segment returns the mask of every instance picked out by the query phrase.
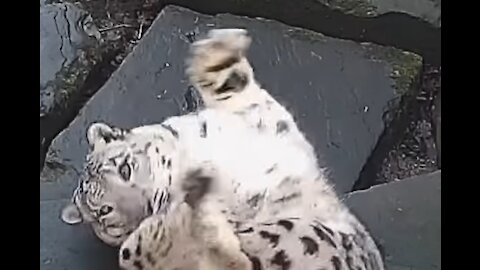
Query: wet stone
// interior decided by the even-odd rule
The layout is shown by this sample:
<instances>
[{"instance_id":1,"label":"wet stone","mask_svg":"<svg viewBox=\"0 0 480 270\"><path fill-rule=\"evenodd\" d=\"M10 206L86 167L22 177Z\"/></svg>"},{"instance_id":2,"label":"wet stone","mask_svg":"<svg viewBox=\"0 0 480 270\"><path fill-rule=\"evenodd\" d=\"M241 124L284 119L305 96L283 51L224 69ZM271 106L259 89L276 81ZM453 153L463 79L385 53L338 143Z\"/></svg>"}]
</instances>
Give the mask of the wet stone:
<instances>
[{"instance_id":1,"label":"wet stone","mask_svg":"<svg viewBox=\"0 0 480 270\"><path fill-rule=\"evenodd\" d=\"M334 10L340 11L346 14L362 17L375 17L384 14L396 12L397 13L404 13L430 23L433 27L441 27L441 0L404 0L400 1L394 0L315 0Z\"/></svg>"},{"instance_id":2,"label":"wet stone","mask_svg":"<svg viewBox=\"0 0 480 270\"><path fill-rule=\"evenodd\" d=\"M394 110L392 100L396 100L411 89L421 67L421 58L414 54L392 48L331 38L320 34L286 26L277 22L260 19L252 19L230 15L206 16L182 8L170 6L164 9L139 44L109 80L91 99L72 123L54 139L48 153L44 169L41 174L41 199L68 198L72 192L87 151L85 136L87 126L94 121L103 121L126 128L160 122L168 116L182 114L194 106L187 101L196 96L188 93L191 89L184 75L184 62L191 40L213 28L224 27L242 27L248 29L254 40L249 55L259 82L292 112L319 154L320 163L329 168L331 177L339 192L350 191L385 126L382 117L386 110Z\"/></svg>"},{"instance_id":3,"label":"wet stone","mask_svg":"<svg viewBox=\"0 0 480 270\"><path fill-rule=\"evenodd\" d=\"M77 91L87 76L88 72L95 62L97 57L95 48L100 34L95 26L90 15L81 9L74 5L69 3L53 4L45 4L46 0L40 3L40 116L41 118L47 115L57 108L65 104L69 97Z\"/></svg>"},{"instance_id":4,"label":"wet stone","mask_svg":"<svg viewBox=\"0 0 480 270\"><path fill-rule=\"evenodd\" d=\"M405 179L387 184L376 186L367 190L354 192L347 195L345 202L367 227L377 242L383 248L386 259L387 269L413 269L432 270L441 269L441 170L432 173Z\"/></svg>"}]
</instances>

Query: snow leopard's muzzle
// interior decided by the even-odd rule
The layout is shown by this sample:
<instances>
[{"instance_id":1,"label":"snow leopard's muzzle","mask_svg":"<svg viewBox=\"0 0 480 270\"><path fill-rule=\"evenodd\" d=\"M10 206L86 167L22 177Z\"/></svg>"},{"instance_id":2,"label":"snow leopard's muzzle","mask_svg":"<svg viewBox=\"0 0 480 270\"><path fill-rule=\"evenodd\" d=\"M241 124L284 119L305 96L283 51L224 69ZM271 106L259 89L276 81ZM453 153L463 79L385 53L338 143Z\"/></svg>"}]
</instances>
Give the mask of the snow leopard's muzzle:
<instances>
[{"instance_id":1,"label":"snow leopard's muzzle","mask_svg":"<svg viewBox=\"0 0 480 270\"><path fill-rule=\"evenodd\" d=\"M94 232L100 240L111 246L120 246L133 231L137 228L140 223L149 213L142 205L129 204L127 208L125 207L128 202L123 202L101 199L95 199L83 192L75 192L73 196L70 204L63 208L61 216L62 221L68 224L73 225L84 223L91 225Z\"/></svg>"}]
</instances>

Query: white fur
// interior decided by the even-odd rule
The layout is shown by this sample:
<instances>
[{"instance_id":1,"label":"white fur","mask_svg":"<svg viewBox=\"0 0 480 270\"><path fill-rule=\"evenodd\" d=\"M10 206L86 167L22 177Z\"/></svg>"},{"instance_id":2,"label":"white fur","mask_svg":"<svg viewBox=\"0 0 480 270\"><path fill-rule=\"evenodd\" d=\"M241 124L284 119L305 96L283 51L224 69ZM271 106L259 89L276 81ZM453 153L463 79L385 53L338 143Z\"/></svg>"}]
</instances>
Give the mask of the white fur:
<instances>
[{"instance_id":1,"label":"white fur","mask_svg":"<svg viewBox=\"0 0 480 270\"><path fill-rule=\"evenodd\" d=\"M255 81L253 70L245 56L250 42L245 30L229 30L212 30L207 38L193 44L187 71L191 81L199 90L207 108L197 113L167 119L160 125L143 126L131 130L122 140L122 145L148 141L151 145L146 152L151 175L148 179L139 179L146 194L151 194L166 189L171 190L173 201L164 209L160 209L161 202L150 195L155 213L144 220L122 245L120 252L120 267L129 270L138 269L140 263L143 270L176 269L252 269L246 254L257 257L265 269L277 269L278 265L274 258L281 252L287 255L294 269L333 269L332 257L346 261L347 251L341 249L342 234L354 235L362 234L364 244L358 244L357 253L373 254L374 260L378 267L364 268L383 270L383 265L375 245L363 227L339 200L327 180L323 169L319 167L313 147L298 128L291 114ZM192 207L185 204L184 197L189 191L184 187L190 180L189 173L199 169L213 180L208 191ZM317 241L318 253L307 255L303 252L304 244L299 239L306 236ZM312 229L316 225L329 227L331 240L319 239ZM268 230L280 236L276 243L258 234L257 229ZM291 220L296 228L288 231L277 224L281 220ZM222 69L211 68L230 59L230 64ZM160 163L166 155L171 162L169 169ZM242 234L237 231L249 227L256 233ZM224 91L217 91L230 80L231 86ZM143 254L134 257L134 252L140 246ZM121 254L129 250L132 257L126 259ZM95 139L100 132L90 132L88 136ZM162 241L153 236L159 233L163 235ZM167 183L170 176L172 180L171 186ZM102 147L110 147L102 141ZM151 263L151 256L155 258L155 263ZM255 198L259 200L254 203L250 202ZM167 129L173 129L177 136ZM109 129L101 125L103 131Z\"/></svg>"}]
</instances>

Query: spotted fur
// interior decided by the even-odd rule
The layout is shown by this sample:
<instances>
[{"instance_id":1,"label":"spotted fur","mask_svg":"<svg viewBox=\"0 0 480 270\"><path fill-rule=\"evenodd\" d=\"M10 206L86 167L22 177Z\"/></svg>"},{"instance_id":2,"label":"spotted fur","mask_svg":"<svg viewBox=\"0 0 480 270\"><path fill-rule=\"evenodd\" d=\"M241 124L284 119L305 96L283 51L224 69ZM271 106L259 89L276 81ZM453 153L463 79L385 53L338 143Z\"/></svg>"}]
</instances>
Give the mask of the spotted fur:
<instances>
[{"instance_id":1,"label":"spotted fur","mask_svg":"<svg viewBox=\"0 0 480 270\"><path fill-rule=\"evenodd\" d=\"M123 244L120 250L120 266L124 269L188 269L209 270L224 269L241 270L250 268L250 262L247 256L241 249L239 240L235 234L233 227L227 220L225 215L221 214L220 208L210 203L207 194L209 193L214 180L217 176L214 170L208 170L209 166L205 165L200 169L189 171L183 176L180 189L183 193L182 199L171 210L161 214L155 214L145 219Z\"/></svg>"},{"instance_id":2,"label":"spotted fur","mask_svg":"<svg viewBox=\"0 0 480 270\"><path fill-rule=\"evenodd\" d=\"M290 113L256 82L252 68L245 55L251 41L244 29L211 30L207 38L193 43L187 73L193 85L200 91L206 109L187 115L167 118L161 125L144 126L121 132L105 124L93 124L87 133L91 149L83 178L74 194L73 204L65 208L63 220L77 223L83 220L91 223L100 239L111 244L120 245L119 262L122 269L306 269L385 269L377 248L367 231L339 200L326 178L325 172L318 165L313 147L305 138ZM111 241L112 232L107 229L110 224L119 227L117 241ZM94 214L100 210L104 215Z\"/></svg>"}]
</instances>

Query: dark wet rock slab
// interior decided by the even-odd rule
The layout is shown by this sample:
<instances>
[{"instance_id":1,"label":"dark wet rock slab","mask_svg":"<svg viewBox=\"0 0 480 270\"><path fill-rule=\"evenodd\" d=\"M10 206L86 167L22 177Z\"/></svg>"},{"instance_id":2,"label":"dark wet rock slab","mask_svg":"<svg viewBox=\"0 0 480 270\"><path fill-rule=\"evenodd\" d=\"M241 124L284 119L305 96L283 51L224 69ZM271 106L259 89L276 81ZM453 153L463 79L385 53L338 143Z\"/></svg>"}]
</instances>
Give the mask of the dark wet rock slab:
<instances>
[{"instance_id":1,"label":"dark wet rock slab","mask_svg":"<svg viewBox=\"0 0 480 270\"><path fill-rule=\"evenodd\" d=\"M323 4L334 10L337 10L346 14L362 17L375 17L383 14L396 12L397 13L404 13L428 22L436 27L441 27L441 0L404 0L400 1L394 0L317 0L318 2Z\"/></svg>"},{"instance_id":2,"label":"dark wet rock slab","mask_svg":"<svg viewBox=\"0 0 480 270\"><path fill-rule=\"evenodd\" d=\"M104 121L127 128L145 124L158 123L168 116L184 113L187 107L186 96L192 96L184 76L184 60L190 43L197 35L217 27L245 27L251 32L254 41L249 55L257 73L258 80L296 116L300 125L321 155L322 163L330 168L332 178L341 193L351 189L384 127L383 116L385 111L395 109L392 101L409 92L420 68L421 58L413 54L391 48L330 38L319 34L286 26L276 22L258 19L250 19L228 15L222 15L214 17L202 15L178 7L166 7L144 38L105 85L86 105L72 124L55 138L49 150L44 170L41 175L41 189L56 189L56 194L44 195L51 192L40 193L47 198L67 198L71 193L86 153L85 134L86 127L93 121Z\"/></svg>"},{"instance_id":3,"label":"dark wet rock slab","mask_svg":"<svg viewBox=\"0 0 480 270\"><path fill-rule=\"evenodd\" d=\"M55 106L59 106L63 105L68 97L78 90L78 86L82 83L88 73L89 68L94 64L96 40L99 36L99 32L93 24L92 19L85 11L72 4L66 3L62 4L49 4L40 6L40 118L51 112Z\"/></svg>"},{"instance_id":4,"label":"dark wet rock slab","mask_svg":"<svg viewBox=\"0 0 480 270\"><path fill-rule=\"evenodd\" d=\"M376 186L367 190L350 193L346 199L347 205L359 216L361 221L365 223L378 243L384 248L388 269L412 269L433 270L441 269L441 170L433 173L418 176L387 184Z\"/></svg>"},{"instance_id":5,"label":"dark wet rock slab","mask_svg":"<svg viewBox=\"0 0 480 270\"><path fill-rule=\"evenodd\" d=\"M60 3L48 4L52 1L40 1L40 8L40 137L40 165L42 169L45 152L51 140L75 115L76 101L85 94L84 89L91 74L103 57L99 51L99 42L100 34L88 12L76 5L69 3ZM67 118L73 114L70 120Z\"/></svg>"},{"instance_id":6,"label":"dark wet rock slab","mask_svg":"<svg viewBox=\"0 0 480 270\"><path fill-rule=\"evenodd\" d=\"M285 0L268 1L264 0L198 0L194 1L188 0L157 1L162 4L171 4L189 8L198 12L213 15L227 13L257 18L258 17L272 19L290 25L323 33L330 36L363 42L371 42L383 45L392 46L417 53L433 64L440 65L441 61L441 28L434 26L430 23L418 18L402 12L390 12L374 17L354 16L327 6L320 2L324 0L303 0L299 1ZM363 0L347 0L343 1L328 1L331 2L364 2L368 2ZM401 4L407 1L394 1ZM407 2L413 3L418 0L412 0Z\"/></svg>"}]
</instances>

